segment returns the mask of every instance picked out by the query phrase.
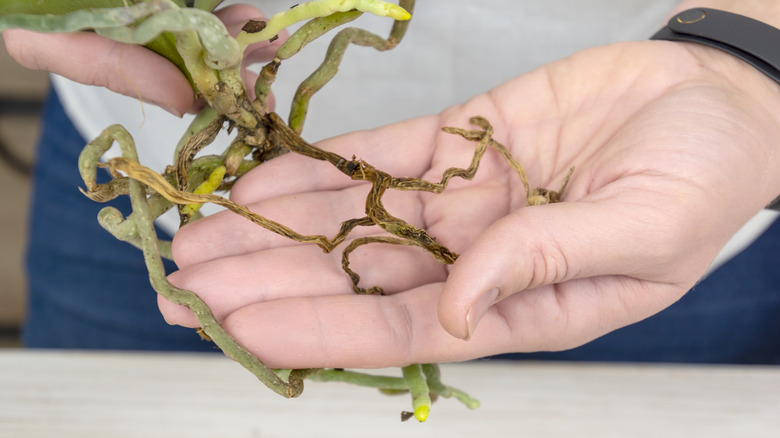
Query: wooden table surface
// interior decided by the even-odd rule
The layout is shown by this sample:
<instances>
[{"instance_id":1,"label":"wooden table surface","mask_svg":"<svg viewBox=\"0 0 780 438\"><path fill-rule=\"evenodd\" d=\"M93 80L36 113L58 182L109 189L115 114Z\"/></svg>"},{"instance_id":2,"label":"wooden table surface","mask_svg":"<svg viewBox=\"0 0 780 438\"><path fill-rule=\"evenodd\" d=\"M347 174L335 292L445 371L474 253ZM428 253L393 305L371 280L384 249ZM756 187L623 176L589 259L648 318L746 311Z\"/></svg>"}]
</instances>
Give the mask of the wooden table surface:
<instances>
[{"instance_id":1,"label":"wooden table surface","mask_svg":"<svg viewBox=\"0 0 780 438\"><path fill-rule=\"evenodd\" d=\"M269 391L243 368L220 355L12 350L0 350L0 437L18 438L25 437L145 437L228 437L232 438L281 437L404 437L536 437L780 437L780 367L674 366L482 361L442 366L444 382L465 390L482 401L482 407L472 412L455 400L439 399L426 422L400 422L399 412L410 408L407 396L388 397L370 389L339 383L309 382L301 398L288 400Z\"/></svg>"}]
</instances>

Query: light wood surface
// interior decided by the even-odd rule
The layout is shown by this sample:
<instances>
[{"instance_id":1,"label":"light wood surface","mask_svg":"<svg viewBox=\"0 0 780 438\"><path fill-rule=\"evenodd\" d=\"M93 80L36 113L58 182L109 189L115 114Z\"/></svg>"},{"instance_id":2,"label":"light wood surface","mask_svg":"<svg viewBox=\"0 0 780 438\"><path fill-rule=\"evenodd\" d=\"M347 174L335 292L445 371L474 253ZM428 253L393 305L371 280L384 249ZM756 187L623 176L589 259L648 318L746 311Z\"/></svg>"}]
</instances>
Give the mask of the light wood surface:
<instances>
[{"instance_id":1,"label":"light wood surface","mask_svg":"<svg viewBox=\"0 0 780 438\"><path fill-rule=\"evenodd\" d=\"M330 437L472 437L780 437L780 367L748 367L623 365L483 361L442 366L444 382L465 390L482 400L482 407L472 412L453 399L435 402L427 423L400 422L400 411L410 409L407 396L387 397L373 390L340 383L309 382L301 398L288 400L272 393L238 365L219 355L0 350L0 437L145 437L232 437Z\"/></svg>"}]
</instances>

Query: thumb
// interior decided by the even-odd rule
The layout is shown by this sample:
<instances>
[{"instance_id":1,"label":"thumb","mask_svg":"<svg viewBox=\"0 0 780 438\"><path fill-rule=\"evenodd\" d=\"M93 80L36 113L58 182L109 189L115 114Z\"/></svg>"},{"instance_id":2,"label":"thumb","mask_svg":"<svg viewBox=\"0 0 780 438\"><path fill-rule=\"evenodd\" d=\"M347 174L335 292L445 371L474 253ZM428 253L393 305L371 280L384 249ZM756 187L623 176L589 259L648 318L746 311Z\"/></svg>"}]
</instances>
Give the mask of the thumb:
<instances>
[{"instance_id":1,"label":"thumb","mask_svg":"<svg viewBox=\"0 0 780 438\"><path fill-rule=\"evenodd\" d=\"M496 222L484 231L453 265L438 302L438 317L444 329L456 338L469 339L479 321L491 306L503 299L524 290L580 278L608 275L622 275L644 280L674 283L693 282L706 269L708 261L692 257L679 257L680 253L687 253L684 236L686 228L669 219L680 215L669 215L665 210L608 201L596 202L569 202L522 208Z\"/></svg>"}]
</instances>

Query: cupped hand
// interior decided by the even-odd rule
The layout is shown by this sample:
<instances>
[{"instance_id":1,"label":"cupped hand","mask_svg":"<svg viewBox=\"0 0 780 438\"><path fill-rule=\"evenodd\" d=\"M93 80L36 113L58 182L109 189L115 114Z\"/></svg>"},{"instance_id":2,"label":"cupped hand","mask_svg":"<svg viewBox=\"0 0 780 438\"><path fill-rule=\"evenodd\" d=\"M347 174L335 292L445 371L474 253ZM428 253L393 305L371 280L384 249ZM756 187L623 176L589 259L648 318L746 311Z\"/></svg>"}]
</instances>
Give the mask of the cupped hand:
<instances>
[{"instance_id":1,"label":"cupped hand","mask_svg":"<svg viewBox=\"0 0 780 438\"><path fill-rule=\"evenodd\" d=\"M443 194L389 191L384 200L390 213L425 229L460 256L452 266L443 266L419 248L373 244L360 247L350 258L363 286L382 285L386 296L355 295L341 265L340 247L333 254L277 236L227 211L198 221L181 229L174 239L174 257L181 269L169 278L176 285L196 292L210 305L229 332L271 367L378 367L472 359L498 353L569 349L648 317L672 304L694 285L728 239L778 193L780 157L777 147L780 92L772 82L742 63L708 48L668 42L637 42L587 50L517 78L440 114L324 141L319 146L347 157L355 156L391 174L438 181L446 167L468 167L475 145L439 130L444 126L468 127L469 117L480 114L492 122L497 140L507 146L527 170L532 185L557 189L571 166L576 168L561 203L527 207L521 180L494 151L489 151L473 181L454 180ZM265 164L245 176L233 189L231 197L258 213L307 234L335 234L342 220L363 216L367 185L349 180L327 164L290 153ZM186 310L161 299L160 307L168 322L195 327L198 321ZM359 227L353 236L380 235L375 227Z\"/></svg>"},{"instance_id":2,"label":"cupped hand","mask_svg":"<svg viewBox=\"0 0 780 438\"><path fill-rule=\"evenodd\" d=\"M7 50L14 59L26 68L49 71L83 84L105 87L113 91L157 105L176 115L197 110L200 105L188 81L175 65L160 55L140 46L116 42L93 33L45 34L15 29L2 32ZM264 18L263 12L251 6L237 3L214 12L225 25L231 35L235 36L249 19ZM249 46L245 52L242 74L246 83L252 84L257 75L245 69L250 64L270 60L284 38L280 38L272 43L262 42ZM253 87L248 87L251 94Z\"/></svg>"}]
</instances>

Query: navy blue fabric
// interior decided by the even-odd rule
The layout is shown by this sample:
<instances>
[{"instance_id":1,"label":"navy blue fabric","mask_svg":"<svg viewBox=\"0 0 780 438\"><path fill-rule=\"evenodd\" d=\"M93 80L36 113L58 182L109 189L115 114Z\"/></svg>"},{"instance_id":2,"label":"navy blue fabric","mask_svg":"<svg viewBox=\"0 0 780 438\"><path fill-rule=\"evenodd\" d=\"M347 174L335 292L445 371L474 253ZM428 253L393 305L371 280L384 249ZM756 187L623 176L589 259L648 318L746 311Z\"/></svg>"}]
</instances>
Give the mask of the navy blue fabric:
<instances>
[{"instance_id":1,"label":"navy blue fabric","mask_svg":"<svg viewBox=\"0 0 780 438\"><path fill-rule=\"evenodd\" d=\"M24 331L24 342L32 347L196 350L212 350L212 344L201 342L191 330L168 326L159 315L153 291L149 285L140 252L129 245L118 241L99 227L95 218L102 205L89 200L78 192L81 182L76 169L76 158L84 142L65 115L53 94L47 104L36 175L28 265L30 276L29 318ZM712 274L673 306L653 317L605 336L582 347L564 352L504 355L499 357L517 359L761 364L780 364L780 358L780 222L777 222L752 246ZM129 209L129 201L122 199L112 204L126 213Z\"/></svg>"},{"instance_id":2,"label":"navy blue fabric","mask_svg":"<svg viewBox=\"0 0 780 438\"><path fill-rule=\"evenodd\" d=\"M47 99L42 118L42 130L37 152L38 158L35 171L27 261L29 283L28 316L22 331L23 342L27 347L53 348L157 350L215 350L213 344L202 341L193 330L167 325L157 309L156 294L150 285L141 252L133 246L117 240L100 227L96 219L99 210L108 205L116 207L126 215L131 210L129 200L126 196L102 205L90 200L77 189L84 186L77 169L77 158L85 142L66 115L55 93L51 92ZM176 269L174 264L166 262L166 270Z\"/></svg>"}]
</instances>

